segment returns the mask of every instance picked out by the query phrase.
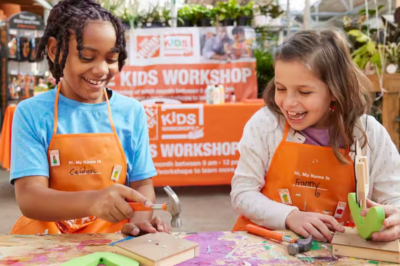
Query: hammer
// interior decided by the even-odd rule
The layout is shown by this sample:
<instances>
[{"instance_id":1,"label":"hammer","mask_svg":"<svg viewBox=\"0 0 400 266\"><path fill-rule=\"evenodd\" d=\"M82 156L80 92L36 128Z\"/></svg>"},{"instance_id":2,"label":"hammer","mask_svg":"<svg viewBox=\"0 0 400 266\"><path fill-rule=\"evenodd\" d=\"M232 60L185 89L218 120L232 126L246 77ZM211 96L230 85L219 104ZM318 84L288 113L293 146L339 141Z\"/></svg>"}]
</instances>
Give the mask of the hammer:
<instances>
[{"instance_id":1,"label":"hammer","mask_svg":"<svg viewBox=\"0 0 400 266\"><path fill-rule=\"evenodd\" d=\"M182 225L182 221L179 217L179 215L181 211L181 207L179 199L175 192L168 186L167 185L164 189L164 190L167 194L169 196L170 202L168 203L157 204L153 204L152 207L146 207L140 203L134 202L128 202L134 211L143 211L162 210L166 211L170 213L172 217L171 222L171 226L174 227L179 227Z\"/></svg>"},{"instance_id":2,"label":"hammer","mask_svg":"<svg viewBox=\"0 0 400 266\"><path fill-rule=\"evenodd\" d=\"M312 235L310 234L306 239L292 238L285 236L284 235L274 231L271 231L265 228L258 226L250 224L246 225L246 230L250 233L254 234L274 240L286 242L290 243L287 247L288 253L293 256L297 255L300 252L306 252L310 250L311 249L312 241Z\"/></svg>"}]
</instances>

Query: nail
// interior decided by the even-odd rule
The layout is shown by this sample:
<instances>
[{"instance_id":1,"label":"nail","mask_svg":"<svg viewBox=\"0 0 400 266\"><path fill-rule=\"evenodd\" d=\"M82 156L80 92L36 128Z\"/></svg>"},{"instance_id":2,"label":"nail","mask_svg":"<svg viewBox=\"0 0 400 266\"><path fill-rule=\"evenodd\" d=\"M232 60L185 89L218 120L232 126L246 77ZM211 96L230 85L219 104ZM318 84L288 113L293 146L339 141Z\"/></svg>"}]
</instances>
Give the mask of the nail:
<instances>
[{"instance_id":1,"label":"nail","mask_svg":"<svg viewBox=\"0 0 400 266\"><path fill-rule=\"evenodd\" d=\"M140 232L139 228L134 228L133 231L135 233L139 233Z\"/></svg>"},{"instance_id":2,"label":"nail","mask_svg":"<svg viewBox=\"0 0 400 266\"><path fill-rule=\"evenodd\" d=\"M164 227L161 225L160 224L159 229L160 231L164 231Z\"/></svg>"},{"instance_id":3,"label":"nail","mask_svg":"<svg viewBox=\"0 0 400 266\"><path fill-rule=\"evenodd\" d=\"M363 210L361 212L361 216L365 216L367 213L367 211Z\"/></svg>"},{"instance_id":4,"label":"nail","mask_svg":"<svg viewBox=\"0 0 400 266\"><path fill-rule=\"evenodd\" d=\"M152 205L152 203L150 201L146 200L144 204L146 207L151 207Z\"/></svg>"}]
</instances>

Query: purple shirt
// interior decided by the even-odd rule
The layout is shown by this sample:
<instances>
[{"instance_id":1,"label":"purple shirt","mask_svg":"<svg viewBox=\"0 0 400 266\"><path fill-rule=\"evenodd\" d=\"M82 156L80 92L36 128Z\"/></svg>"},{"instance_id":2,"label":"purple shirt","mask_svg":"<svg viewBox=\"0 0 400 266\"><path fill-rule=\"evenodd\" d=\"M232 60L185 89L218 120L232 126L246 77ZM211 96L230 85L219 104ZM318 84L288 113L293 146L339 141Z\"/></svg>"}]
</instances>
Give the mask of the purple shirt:
<instances>
[{"instance_id":1,"label":"purple shirt","mask_svg":"<svg viewBox=\"0 0 400 266\"><path fill-rule=\"evenodd\" d=\"M308 144L312 145L329 147L329 128L323 129L317 129L310 127L298 132L301 134L306 138L304 144Z\"/></svg>"}]
</instances>

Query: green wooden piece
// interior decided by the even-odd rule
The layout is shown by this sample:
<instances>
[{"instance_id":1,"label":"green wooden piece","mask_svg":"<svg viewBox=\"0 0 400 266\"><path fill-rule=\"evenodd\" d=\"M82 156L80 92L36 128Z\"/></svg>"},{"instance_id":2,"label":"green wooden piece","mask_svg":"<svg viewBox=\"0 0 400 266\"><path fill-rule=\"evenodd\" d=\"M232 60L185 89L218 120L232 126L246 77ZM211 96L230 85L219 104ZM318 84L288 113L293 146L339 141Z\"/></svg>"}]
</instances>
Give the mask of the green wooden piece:
<instances>
[{"instance_id":1,"label":"green wooden piece","mask_svg":"<svg viewBox=\"0 0 400 266\"><path fill-rule=\"evenodd\" d=\"M367 240L371 239L372 233L381 231L382 226L385 219L385 213L382 207L378 206L379 207L373 207L368 210L366 217L360 215L362 209L357 202L355 193L348 193L348 201L352 217L357 229L360 236Z\"/></svg>"},{"instance_id":2,"label":"green wooden piece","mask_svg":"<svg viewBox=\"0 0 400 266\"><path fill-rule=\"evenodd\" d=\"M76 258L69 261L61 265L64 266L95 266L99 265L112 266L137 266L141 265L137 261L127 257L117 254L109 252L99 252L91 254L85 256Z\"/></svg>"}]
</instances>

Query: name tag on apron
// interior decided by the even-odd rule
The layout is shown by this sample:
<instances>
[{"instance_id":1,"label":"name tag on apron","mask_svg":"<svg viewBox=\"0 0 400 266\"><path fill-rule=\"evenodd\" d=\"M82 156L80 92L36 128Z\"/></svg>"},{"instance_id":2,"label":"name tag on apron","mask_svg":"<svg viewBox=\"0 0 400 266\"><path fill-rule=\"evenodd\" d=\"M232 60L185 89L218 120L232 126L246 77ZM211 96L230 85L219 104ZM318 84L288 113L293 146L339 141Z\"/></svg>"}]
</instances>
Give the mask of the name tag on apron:
<instances>
[{"instance_id":1,"label":"name tag on apron","mask_svg":"<svg viewBox=\"0 0 400 266\"><path fill-rule=\"evenodd\" d=\"M57 150L51 150L50 153L50 159L51 167L58 166L60 166L60 164L59 151Z\"/></svg>"},{"instance_id":2,"label":"name tag on apron","mask_svg":"<svg viewBox=\"0 0 400 266\"><path fill-rule=\"evenodd\" d=\"M119 165L115 165L113 169L112 175L111 176L111 180L116 181L118 181L122 168L123 167Z\"/></svg>"}]
</instances>

